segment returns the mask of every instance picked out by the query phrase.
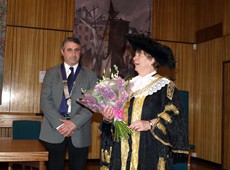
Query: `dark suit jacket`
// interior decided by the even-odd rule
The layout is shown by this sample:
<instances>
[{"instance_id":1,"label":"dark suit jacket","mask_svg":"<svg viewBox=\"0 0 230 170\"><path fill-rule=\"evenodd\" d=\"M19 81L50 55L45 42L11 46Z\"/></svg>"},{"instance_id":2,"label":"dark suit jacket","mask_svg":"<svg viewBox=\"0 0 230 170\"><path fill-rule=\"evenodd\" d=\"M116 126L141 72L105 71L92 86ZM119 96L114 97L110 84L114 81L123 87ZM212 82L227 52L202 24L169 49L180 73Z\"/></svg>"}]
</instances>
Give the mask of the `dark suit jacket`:
<instances>
[{"instance_id":1,"label":"dark suit jacket","mask_svg":"<svg viewBox=\"0 0 230 170\"><path fill-rule=\"evenodd\" d=\"M57 65L57 66L47 69L42 86L40 102L41 108L44 114L44 118L42 123L40 135L40 139L49 143L61 143L65 138L57 132L56 128L63 123L58 120L61 118L63 119L63 117L58 111L59 106L61 102L63 93L63 81L61 73L61 64ZM72 90L71 113L70 117L72 122L78 127L72 136L72 142L75 147L88 147L91 143L91 122L92 112L87 109L76 102L76 99L82 95L81 89L87 90L93 88L97 80L95 73L85 67L82 66L80 71L77 77L74 85Z\"/></svg>"}]
</instances>

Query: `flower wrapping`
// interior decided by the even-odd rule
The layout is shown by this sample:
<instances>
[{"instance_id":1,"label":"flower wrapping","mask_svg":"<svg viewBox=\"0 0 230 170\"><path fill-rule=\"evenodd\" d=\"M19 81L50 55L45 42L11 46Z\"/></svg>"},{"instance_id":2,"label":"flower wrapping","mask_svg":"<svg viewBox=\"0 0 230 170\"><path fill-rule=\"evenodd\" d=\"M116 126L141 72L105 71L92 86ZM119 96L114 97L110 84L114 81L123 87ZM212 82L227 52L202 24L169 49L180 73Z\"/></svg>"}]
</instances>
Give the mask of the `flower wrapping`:
<instances>
[{"instance_id":1,"label":"flower wrapping","mask_svg":"<svg viewBox=\"0 0 230 170\"><path fill-rule=\"evenodd\" d=\"M119 141L122 139L127 139L129 138L129 134L132 134L132 131L127 125L124 121L124 115L123 110L124 106L129 98L129 94L131 85L129 81L126 81L118 75L118 69L115 65L114 67L116 71L116 74L111 74L110 78L107 78L103 76L101 80L96 84L94 88L87 91L83 91L83 96L76 101L88 108L94 112L99 113L103 110L105 106L113 106L115 113L113 122L114 126L114 139L115 141Z\"/></svg>"}]
</instances>

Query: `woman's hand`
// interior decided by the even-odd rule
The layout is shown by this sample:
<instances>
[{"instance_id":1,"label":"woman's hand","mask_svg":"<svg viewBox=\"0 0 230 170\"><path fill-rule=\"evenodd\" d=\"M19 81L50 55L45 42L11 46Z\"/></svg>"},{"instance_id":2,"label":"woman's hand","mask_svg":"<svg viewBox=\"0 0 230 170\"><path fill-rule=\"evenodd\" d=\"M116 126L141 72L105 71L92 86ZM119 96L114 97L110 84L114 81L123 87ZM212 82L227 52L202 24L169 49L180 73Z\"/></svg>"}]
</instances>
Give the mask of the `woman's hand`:
<instances>
[{"instance_id":1,"label":"woman's hand","mask_svg":"<svg viewBox=\"0 0 230 170\"><path fill-rule=\"evenodd\" d=\"M151 129L151 125L150 125L149 121L145 120L138 120L134 122L129 126L130 128L131 129L137 131L147 131ZM156 120L157 119L154 119L150 121L153 123L154 124Z\"/></svg>"},{"instance_id":2,"label":"woman's hand","mask_svg":"<svg viewBox=\"0 0 230 170\"><path fill-rule=\"evenodd\" d=\"M115 114L114 109L112 106L106 106L103 110L101 114L103 115L104 120L110 122L108 121L112 121L114 117L114 112Z\"/></svg>"}]
</instances>

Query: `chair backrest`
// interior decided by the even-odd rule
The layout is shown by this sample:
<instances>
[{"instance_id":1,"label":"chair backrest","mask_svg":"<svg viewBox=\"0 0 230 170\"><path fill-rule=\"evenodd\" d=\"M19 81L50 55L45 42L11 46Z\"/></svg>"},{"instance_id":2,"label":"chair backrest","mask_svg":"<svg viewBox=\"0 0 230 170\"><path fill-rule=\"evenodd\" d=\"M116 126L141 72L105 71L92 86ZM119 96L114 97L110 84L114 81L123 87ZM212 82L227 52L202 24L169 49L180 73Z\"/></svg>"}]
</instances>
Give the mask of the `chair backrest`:
<instances>
[{"instance_id":1,"label":"chair backrest","mask_svg":"<svg viewBox=\"0 0 230 170\"><path fill-rule=\"evenodd\" d=\"M186 91L179 90L180 98L181 96L184 111L185 119L187 126L188 128L189 118L188 120L189 116L189 93L190 92ZM179 157L174 158L173 170L187 170L188 168L188 157L184 155L181 155L181 157L177 156Z\"/></svg>"},{"instance_id":2,"label":"chair backrest","mask_svg":"<svg viewBox=\"0 0 230 170\"><path fill-rule=\"evenodd\" d=\"M12 126L12 139L31 140L35 140L39 139L39 138L41 123L40 121L26 120L15 120L17 121L13 121Z\"/></svg>"}]
</instances>

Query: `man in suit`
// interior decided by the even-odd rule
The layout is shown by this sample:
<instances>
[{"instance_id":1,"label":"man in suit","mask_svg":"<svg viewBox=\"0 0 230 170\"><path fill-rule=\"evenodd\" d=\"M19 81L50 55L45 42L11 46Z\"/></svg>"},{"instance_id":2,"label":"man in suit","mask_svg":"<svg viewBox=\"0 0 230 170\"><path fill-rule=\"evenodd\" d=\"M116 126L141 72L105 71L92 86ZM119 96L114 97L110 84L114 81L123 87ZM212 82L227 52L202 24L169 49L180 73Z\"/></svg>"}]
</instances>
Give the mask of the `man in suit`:
<instances>
[{"instance_id":1,"label":"man in suit","mask_svg":"<svg viewBox=\"0 0 230 170\"><path fill-rule=\"evenodd\" d=\"M40 100L41 108L44 114L44 118L41 126L40 139L44 142L46 147L49 152L49 158L47 166L48 170L64 170L64 164L66 149L68 146L70 170L81 170L85 169L88 152L88 148L91 143L91 121L92 113L86 108L76 102L76 99L82 95L81 89L88 90L92 88L96 84L97 78L95 73L85 67L81 66L79 62L81 51L81 43L76 37L68 37L63 42L61 49L61 51L64 61L63 63L48 69L45 75L42 87Z\"/></svg>"}]
</instances>

